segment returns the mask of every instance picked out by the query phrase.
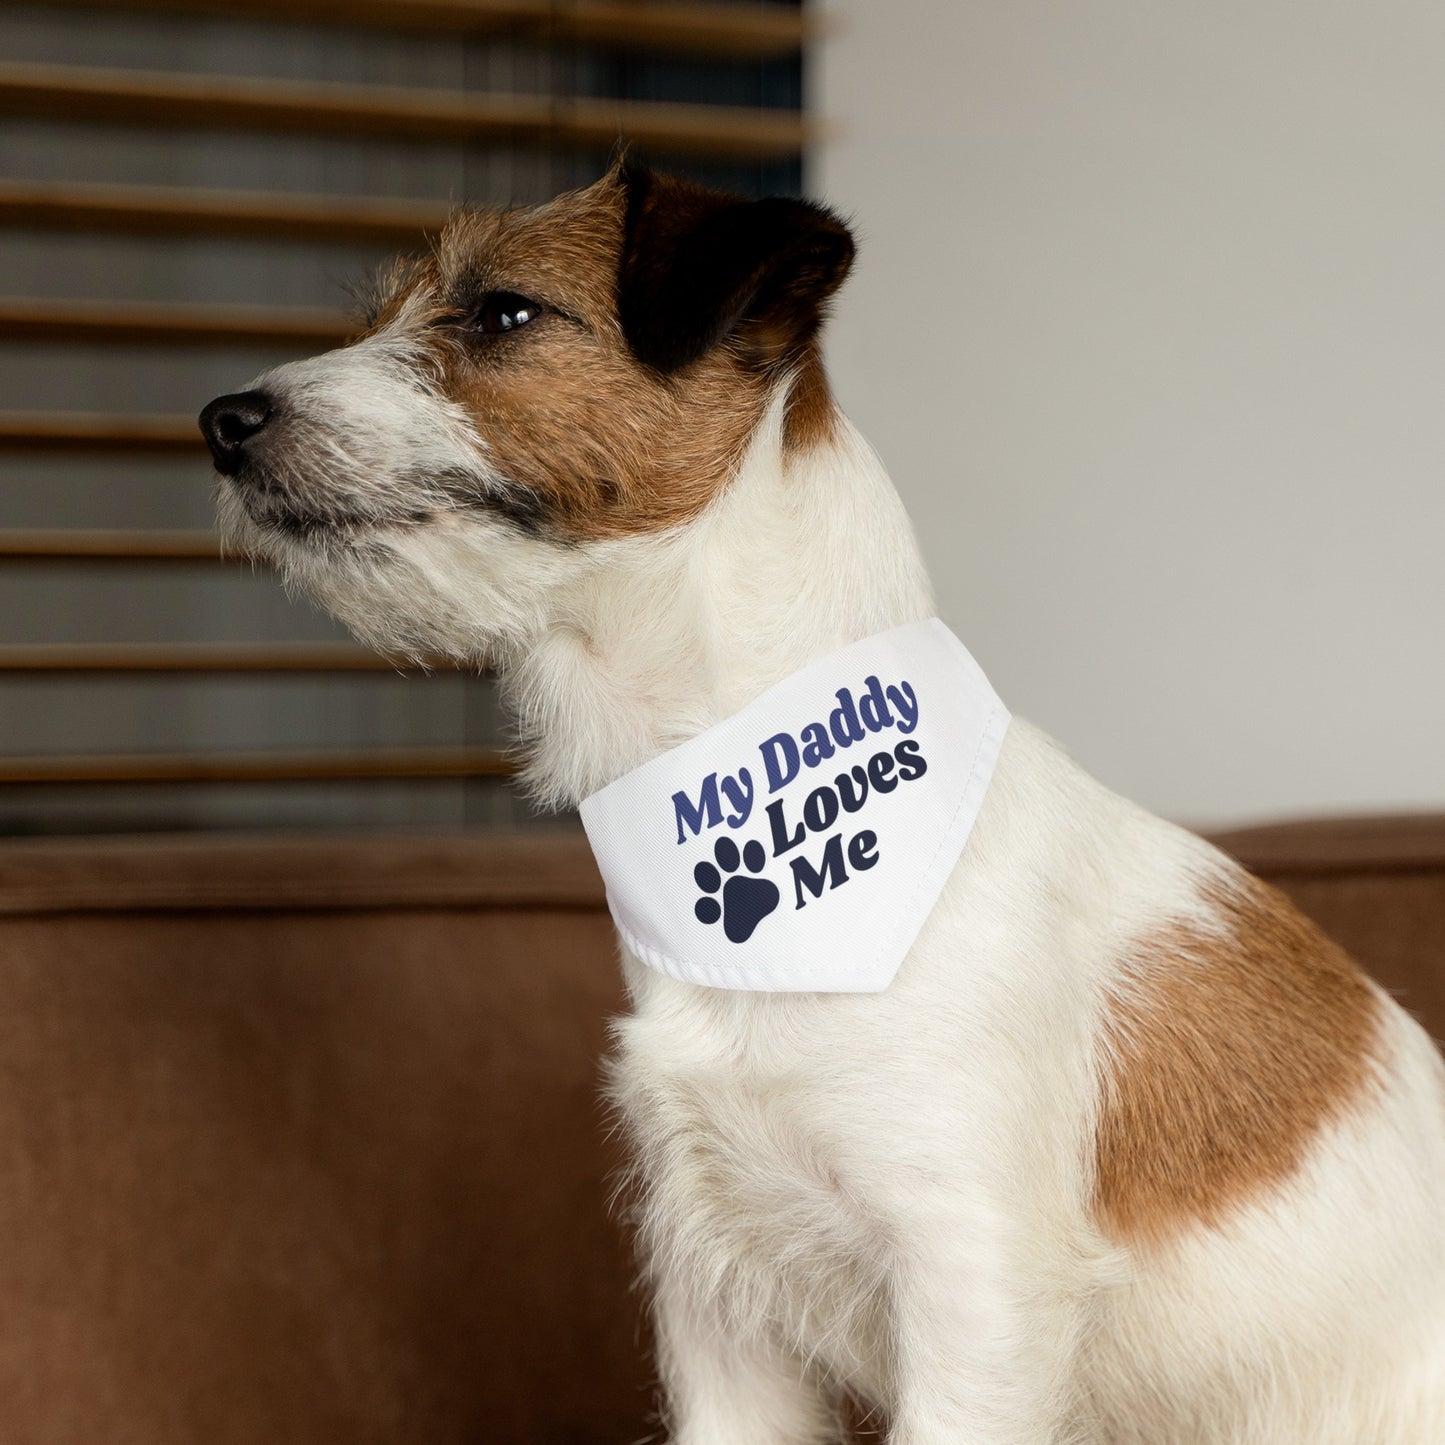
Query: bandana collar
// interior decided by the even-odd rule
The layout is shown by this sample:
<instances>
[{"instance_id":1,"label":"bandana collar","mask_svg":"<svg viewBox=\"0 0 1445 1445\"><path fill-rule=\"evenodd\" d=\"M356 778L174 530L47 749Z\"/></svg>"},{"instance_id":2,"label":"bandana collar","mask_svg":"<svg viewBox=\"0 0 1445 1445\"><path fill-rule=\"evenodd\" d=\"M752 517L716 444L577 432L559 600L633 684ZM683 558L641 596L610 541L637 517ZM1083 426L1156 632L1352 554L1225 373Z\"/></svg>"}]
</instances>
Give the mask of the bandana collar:
<instances>
[{"instance_id":1,"label":"bandana collar","mask_svg":"<svg viewBox=\"0 0 1445 1445\"><path fill-rule=\"evenodd\" d=\"M936 618L880 633L808 664L735 715L611 783L581 803L581 817L606 885L609 908L625 946L645 964L675 979L718 988L760 991L878 992L889 987L966 844L994 770L1010 717L976 662L946 626Z\"/></svg>"}]
</instances>

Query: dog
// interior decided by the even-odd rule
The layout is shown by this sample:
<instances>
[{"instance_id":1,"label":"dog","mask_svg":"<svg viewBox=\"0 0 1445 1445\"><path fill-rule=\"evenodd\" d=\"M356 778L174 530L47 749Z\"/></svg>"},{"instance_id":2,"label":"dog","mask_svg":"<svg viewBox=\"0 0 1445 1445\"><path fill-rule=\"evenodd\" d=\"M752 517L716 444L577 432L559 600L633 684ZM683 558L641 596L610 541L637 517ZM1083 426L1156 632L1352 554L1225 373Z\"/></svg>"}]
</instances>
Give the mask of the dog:
<instances>
[{"instance_id":1,"label":"dog","mask_svg":"<svg viewBox=\"0 0 1445 1445\"><path fill-rule=\"evenodd\" d=\"M1445 1440L1445 1076L1424 1031L1282 898L1201 840L1111 795L1030 724L1010 721L972 833L892 982L879 992L767 992L683 983L622 952L632 1012L617 1024L612 1089L637 1160L639 1241L654 1312L666 1420L674 1445L815 1445L840 1438L845 1412L862 1401L897 1445L1422 1445ZM908 520L879 460L834 404L820 358L819 328L855 253L846 224L821 205L715 193L622 159L597 184L528 210L458 212L429 254L390 272L355 343L272 371L204 409L223 531L388 654L493 666L517 719L528 785L548 805L573 805L715 727L821 657L933 615L930 585Z\"/></svg>"}]
</instances>

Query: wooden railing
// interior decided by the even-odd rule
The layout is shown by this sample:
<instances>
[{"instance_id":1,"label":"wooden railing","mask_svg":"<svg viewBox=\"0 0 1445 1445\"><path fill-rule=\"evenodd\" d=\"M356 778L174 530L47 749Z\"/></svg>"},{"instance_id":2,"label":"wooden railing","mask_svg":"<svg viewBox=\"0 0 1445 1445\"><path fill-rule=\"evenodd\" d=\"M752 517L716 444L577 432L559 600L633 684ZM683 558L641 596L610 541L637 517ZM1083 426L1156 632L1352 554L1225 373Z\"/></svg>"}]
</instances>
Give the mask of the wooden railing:
<instances>
[{"instance_id":1,"label":"wooden railing","mask_svg":"<svg viewBox=\"0 0 1445 1445\"><path fill-rule=\"evenodd\" d=\"M407 667L351 644L277 642L207 643L150 642L91 644L0 644L0 675L76 673L94 674L343 673L400 672Z\"/></svg>"},{"instance_id":2,"label":"wooden railing","mask_svg":"<svg viewBox=\"0 0 1445 1445\"><path fill-rule=\"evenodd\" d=\"M343 314L322 308L271 308L101 301L35 300L0 297L0 339L98 344L209 345L326 349L338 345L359 328Z\"/></svg>"},{"instance_id":3,"label":"wooden railing","mask_svg":"<svg viewBox=\"0 0 1445 1445\"><path fill-rule=\"evenodd\" d=\"M162 753L37 756L0 756L0 783L23 784L314 782L397 779L461 780L470 778L511 776L517 770L511 760L498 749L482 747L434 747L349 750L198 753Z\"/></svg>"},{"instance_id":4,"label":"wooden railing","mask_svg":"<svg viewBox=\"0 0 1445 1445\"><path fill-rule=\"evenodd\" d=\"M123 454L143 453L163 455L190 454L199 459L204 456L204 446L195 417L187 415L144 415L67 412L20 412L0 411L0 451L22 451Z\"/></svg>"},{"instance_id":5,"label":"wooden railing","mask_svg":"<svg viewBox=\"0 0 1445 1445\"><path fill-rule=\"evenodd\" d=\"M254 192L0 180L0 225L68 232L155 235L232 236L263 240L415 246L425 234L438 232L447 220L448 208L429 203Z\"/></svg>"},{"instance_id":6,"label":"wooden railing","mask_svg":"<svg viewBox=\"0 0 1445 1445\"><path fill-rule=\"evenodd\" d=\"M68 529L0 529L0 560L21 561L46 561L109 562L120 560L147 562L198 562L213 563L223 560L218 540L214 532L146 529L98 530Z\"/></svg>"},{"instance_id":7,"label":"wooden railing","mask_svg":"<svg viewBox=\"0 0 1445 1445\"><path fill-rule=\"evenodd\" d=\"M763 159L799 155L812 138L812 130L799 113L719 106L572 97L480 94L428 88L251 79L28 63L0 63L0 115L137 126L401 139L427 143L521 145L607 151L622 137L658 152L731 159Z\"/></svg>"},{"instance_id":8,"label":"wooden railing","mask_svg":"<svg viewBox=\"0 0 1445 1445\"><path fill-rule=\"evenodd\" d=\"M797 54L814 29L798 10L733 3L678 4L673 0L48 0L78 10L199 15L347 28L404 31L471 38L507 38L547 44L590 45L707 56L762 59Z\"/></svg>"},{"instance_id":9,"label":"wooden railing","mask_svg":"<svg viewBox=\"0 0 1445 1445\"><path fill-rule=\"evenodd\" d=\"M206 453L194 416L132 416L128 413L68 412L0 412L0 451L139 452L160 455L188 454L199 459Z\"/></svg>"}]
</instances>

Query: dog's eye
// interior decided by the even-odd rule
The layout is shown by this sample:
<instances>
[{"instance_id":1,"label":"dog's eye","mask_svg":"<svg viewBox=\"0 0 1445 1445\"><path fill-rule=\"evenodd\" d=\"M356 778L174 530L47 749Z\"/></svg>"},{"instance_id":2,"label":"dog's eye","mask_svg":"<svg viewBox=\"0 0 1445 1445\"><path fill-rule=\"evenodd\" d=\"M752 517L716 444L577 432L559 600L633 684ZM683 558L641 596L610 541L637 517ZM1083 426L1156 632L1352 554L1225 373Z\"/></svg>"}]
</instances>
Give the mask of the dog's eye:
<instances>
[{"instance_id":1,"label":"dog's eye","mask_svg":"<svg viewBox=\"0 0 1445 1445\"><path fill-rule=\"evenodd\" d=\"M539 303L517 293L502 291L487 293L472 315L472 321L476 329L486 334L499 334L514 330L535 319L543 309Z\"/></svg>"}]
</instances>

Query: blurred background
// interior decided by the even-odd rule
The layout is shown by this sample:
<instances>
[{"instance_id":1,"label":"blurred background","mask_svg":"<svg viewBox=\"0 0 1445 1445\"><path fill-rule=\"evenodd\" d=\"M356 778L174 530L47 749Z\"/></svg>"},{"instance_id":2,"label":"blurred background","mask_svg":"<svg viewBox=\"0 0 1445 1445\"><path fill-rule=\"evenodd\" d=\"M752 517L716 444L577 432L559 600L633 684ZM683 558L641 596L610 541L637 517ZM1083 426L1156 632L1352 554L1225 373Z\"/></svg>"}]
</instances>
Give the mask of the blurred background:
<instances>
[{"instance_id":1,"label":"blurred background","mask_svg":"<svg viewBox=\"0 0 1445 1445\"><path fill-rule=\"evenodd\" d=\"M828 0L808 97L838 128L809 164L808 181L855 216L864 244L831 333L830 362L841 400L887 459L925 541L944 612L1014 710L1044 725L1104 782L1167 816L1204 826L1308 814L1438 808L1445 802L1445 148L1445 9L1408 0L1157 4Z\"/></svg>"},{"instance_id":2,"label":"blurred background","mask_svg":"<svg viewBox=\"0 0 1445 1445\"><path fill-rule=\"evenodd\" d=\"M331 0L101 0L101 4L0 4L0 833L72 833L204 828L380 826L443 829L529 824L533 814L511 787L491 682L458 674L404 676L353 646L330 620L284 596L274 577L217 557L208 462L194 420L199 407L277 362L337 345L354 320L348 291L395 251L421 248L454 203L529 204L597 177L620 131L644 153L709 183L757 194L800 190L807 133L800 105L804 28L796 5L553 4L546 1L338 4Z\"/></svg>"},{"instance_id":3,"label":"blurred background","mask_svg":"<svg viewBox=\"0 0 1445 1445\"><path fill-rule=\"evenodd\" d=\"M619 128L652 160L746 193L810 192L850 215L864 244L832 326L830 357L839 397L884 455L924 537L946 618L973 648L1015 710L1042 723L1109 784L1169 816L1199 824L1445 805L1443 383L1445 379L1445 111L1437 94L1445 15L1430 7L1065 5L1036 0L996 7L916 0L749 4L214 0L0 3L0 830L11 834L266 826L515 827L535 820L505 779L504 726L485 678L398 675L264 575L215 558L208 470L192 420L200 405L278 361L334 345L350 325L348 290L393 251L417 247L454 202L526 204L595 177Z\"/></svg>"}]
</instances>

